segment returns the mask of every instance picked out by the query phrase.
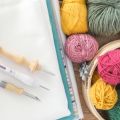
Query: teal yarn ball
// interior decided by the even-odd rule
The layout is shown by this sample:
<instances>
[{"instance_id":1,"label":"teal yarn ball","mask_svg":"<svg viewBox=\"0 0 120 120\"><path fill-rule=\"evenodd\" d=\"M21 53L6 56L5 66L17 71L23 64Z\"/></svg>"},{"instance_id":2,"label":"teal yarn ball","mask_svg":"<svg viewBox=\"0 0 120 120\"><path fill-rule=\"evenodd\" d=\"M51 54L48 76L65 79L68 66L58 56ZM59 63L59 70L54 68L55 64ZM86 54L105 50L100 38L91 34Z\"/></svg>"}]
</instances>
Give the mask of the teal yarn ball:
<instances>
[{"instance_id":1,"label":"teal yarn ball","mask_svg":"<svg viewBox=\"0 0 120 120\"><path fill-rule=\"evenodd\" d=\"M107 115L109 118L109 120L120 120L120 101L118 101L114 108L108 111L107 110Z\"/></svg>"},{"instance_id":2,"label":"teal yarn ball","mask_svg":"<svg viewBox=\"0 0 120 120\"><path fill-rule=\"evenodd\" d=\"M107 115L109 120L120 120L120 88L118 89L117 90L118 96L118 100L115 106L111 109L107 111L106 112ZM120 87L120 86L119 85L119 87Z\"/></svg>"},{"instance_id":3,"label":"teal yarn ball","mask_svg":"<svg viewBox=\"0 0 120 120\"><path fill-rule=\"evenodd\" d=\"M102 36L111 36L116 34L120 32L120 0L88 0L88 14L89 26L89 30L92 34Z\"/></svg>"}]
</instances>

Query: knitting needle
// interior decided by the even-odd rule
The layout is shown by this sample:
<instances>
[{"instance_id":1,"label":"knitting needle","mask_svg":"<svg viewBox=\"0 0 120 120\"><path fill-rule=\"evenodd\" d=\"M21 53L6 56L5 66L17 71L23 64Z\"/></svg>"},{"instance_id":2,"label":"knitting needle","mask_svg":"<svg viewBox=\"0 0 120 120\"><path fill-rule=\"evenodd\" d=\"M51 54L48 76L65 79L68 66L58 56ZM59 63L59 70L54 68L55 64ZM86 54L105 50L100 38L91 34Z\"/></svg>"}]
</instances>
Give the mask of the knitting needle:
<instances>
[{"instance_id":1,"label":"knitting needle","mask_svg":"<svg viewBox=\"0 0 120 120\"><path fill-rule=\"evenodd\" d=\"M35 96L25 91L24 90L23 88L19 88L16 86L10 83L4 82L6 81L1 81L0 83L0 87L1 87L7 90L15 93L19 95L23 95L22 94L37 101L41 101L40 100L37 96Z\"/></svg>"},{"instance_id":2,"label":"knitting needle","mask_svg":"<svg viewBox=\"0 0 120 120\"><path fill-rule=\"evenodd\" d=\"M20 81L27 85L32 86L35 80L33 78L26 74L18 71L17 70L13 70L12 68L7 67L4 65L0 64L0 70L1 70L6 73L12 76L13 77L14 77ZM42 85L38 86L46 90L50 90Z\"/></svg>"}]
</instances>

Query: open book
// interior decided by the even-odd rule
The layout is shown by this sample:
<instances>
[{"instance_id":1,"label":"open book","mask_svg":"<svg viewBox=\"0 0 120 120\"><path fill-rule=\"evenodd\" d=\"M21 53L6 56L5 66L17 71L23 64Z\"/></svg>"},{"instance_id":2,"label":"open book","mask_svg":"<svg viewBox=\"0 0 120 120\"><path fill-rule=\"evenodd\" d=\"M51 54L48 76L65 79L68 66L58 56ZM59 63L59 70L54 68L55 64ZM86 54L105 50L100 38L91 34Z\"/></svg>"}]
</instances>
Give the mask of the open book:
<instances>
[{"instance_id":1,"label":"open book","mask_svg":"<svg viewBox=\"0 0 120 120\"><path fill-rule=\"evenodd\" d=\"M35 60L37 59L44 69L50 71L56 75L52 76L46 74L41 71L36 72L32 73L27 69L22 67L7 59L0 55L0 63L8 66L15 70L26 73L26 74L34 76L35 82L34 84L40 84L45 86L50 89L49 93L39 87L32 87L25 85L21 82L14 78L0 71L0 80L7 81L13 83L18 86L25 89L28 93L34 94L41 99L41 102L37 102L24 96L15 95L0 88L0 107L1 119L6 120L55 120L57 119L72 120L79 117L77 113L78 107L76 100L79 101L79 99L73 95L77 93L76 89L72 95L75 99L72 99L69 89L73 82L76 87L75 82L70 81L68 85L68 79L67 81L68 74L66 74L66 69L64 68L64 64L61 52L61 48L59 42L59 38L57 30L55 26L55 21L51 3L50 0L4 0L0 0L0 46L13 54L17 54L18 55L23 56L30 60ZM74 106L76 106L76 110L75 111Z\"/></svg>"},{"instance_id":2,"label":"open book","mask_svg":"<svg viewBox=\"0 0 120 120\"><path fill-rule=\"evenodd\" d=\"M54 35L58 34L58 40L62 57L66 72L68 85L69 87L69 89L72 101L73 111L74 119L78 120L79 119L83 119L83 114L81 106L79 97L78 92L78 91L75 78L73 67L71 62L66 56L64 53L64 45L66 38L63 32L62 32L60 20L60 11L59 0L55 0L55 1L48 2L49 13L50 13L50 9L51 7L53 12L50 14L54 14L49 17L54 19L51 24L52 24L53 27L57 27L56 28L57 33ZM69 119L70 119L70 117L66 118ZM51 17L52 16L54 17Z\"/></svg>"}]
</instances>

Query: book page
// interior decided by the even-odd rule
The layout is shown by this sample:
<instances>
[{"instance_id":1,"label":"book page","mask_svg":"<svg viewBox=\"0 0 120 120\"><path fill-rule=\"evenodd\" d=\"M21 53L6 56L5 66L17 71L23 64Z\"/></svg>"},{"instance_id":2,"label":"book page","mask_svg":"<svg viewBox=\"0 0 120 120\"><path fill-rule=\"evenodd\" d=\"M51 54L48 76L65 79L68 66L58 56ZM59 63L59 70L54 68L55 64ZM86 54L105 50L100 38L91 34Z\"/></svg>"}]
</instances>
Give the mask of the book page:
<instances>
[{"instance_id":1,"label":"book page","mask_svg":"<svg viewBox=\"0 0 120 120\"><path fill-rule=\"evenodd\" d=\"M60 73L57 60L54 44L51 28L49 21L48 13L45 1L35 0L19 0L19 2L9 2L13 0L7 0L9 1L8 5L6 0L6 4L5 2L4 5L0 1L0 46L11 53L14 54L26 57L29 60L38 60L42 67L47 70L55 74L55 76L51 76L40 71L35 73L34 72L34 76L35 82L44 85L51 90L48 92L39 87L35 87L33 88L25 85L18 80L0 71L0 79L13 83L18 86L24 88L28 92L35 95L40 98L41 102L36 101L27 97L23 95L20 96L9 92L1 88L0 89L0 107L1 119L6 120L54 120L66 116L71 115L68 108L68 104L65 92ZM7 60L0 55L0 63L8 66L15 70L25 73L29 75L33 74L28 69L18 65L12 62Z\"/></svg>"}]
</instances>

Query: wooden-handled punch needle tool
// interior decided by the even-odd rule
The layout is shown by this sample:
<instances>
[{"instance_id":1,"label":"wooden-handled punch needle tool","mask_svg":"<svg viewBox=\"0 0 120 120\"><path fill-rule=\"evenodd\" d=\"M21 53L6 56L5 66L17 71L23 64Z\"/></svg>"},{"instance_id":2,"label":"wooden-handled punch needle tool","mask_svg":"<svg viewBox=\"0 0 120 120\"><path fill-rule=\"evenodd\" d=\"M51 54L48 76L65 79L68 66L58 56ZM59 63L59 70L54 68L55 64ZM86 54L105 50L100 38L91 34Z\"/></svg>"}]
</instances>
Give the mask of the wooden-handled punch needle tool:
<instances>
[{"instance_id":1,"label":"wooden-handled punch needle tool","mask_svg":"<svg viewBox=\"0 0 120 120\"><path fill-rule=\"evenodd\" d=\"M19 95L24 95L35 100L40 101L40 99L38 97L31 94L23 90L25 89L21 88L20 88L16 86L13 84L3 81L0 82L0 87L12 92L13 92Z\"/></svg>"}]
</instances>

